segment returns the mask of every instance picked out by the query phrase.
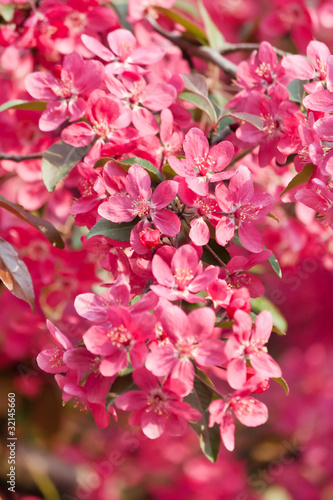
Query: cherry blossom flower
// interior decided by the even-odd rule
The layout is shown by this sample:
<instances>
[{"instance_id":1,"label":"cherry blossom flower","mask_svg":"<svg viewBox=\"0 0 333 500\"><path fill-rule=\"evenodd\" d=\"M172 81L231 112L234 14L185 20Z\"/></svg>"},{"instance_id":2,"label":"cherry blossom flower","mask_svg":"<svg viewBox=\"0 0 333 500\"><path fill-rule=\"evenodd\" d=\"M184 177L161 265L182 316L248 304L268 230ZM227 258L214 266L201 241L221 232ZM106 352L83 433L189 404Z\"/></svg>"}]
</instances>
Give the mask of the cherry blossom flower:
<instances>
[{"instance_id":1,"label":"cherry blossom flower","mask_svg":"<svg viewBox=\"0 0 333 500\"><path fill-rule=\"evenodd\" d=\"M190 303L205 302L205 299L194 294L206 289L218 276L219 268L212 266L204 269L199 259L197 251L190 245L184 245L177 249L167 246L165 246L158 250L152 261L152 272L158 284L151 285L151 289L158 295L171 301L183 299Z\"/></svg>"},{"instance_id":2,"label":"cherry blossom flower","mask_svg":"<svg viewBox=\"0 0 333 500\"><path fill-rule=\"evenodd\" d=\"M241 391L237 391L225 398L225 400L217 399L210 404L208 409L210 414L209 421L209 427L213 427L216 422L220 427L220 432L222 441L227 450L233 451L235 446L234 434L235 432L235 425L233 417L233 413L242 424L249 427L255 427L264 424L268 418L268 411L265 404L250 396L249 397L252 388Z\"/></svg>"},{"instance_id":3,"label":"cherry blossom flower","mask_svg":"<svg viewBox=\"0 0 333 500\"><path fill-rule=\"evenodd\" d=\"M150 439L155 439L161 436L165 432L171 435L178 436L183 435L186 429L188 421L197 421L201 419L202 415L198 410L194 409L187 403L183 402L180 396L175 389L175 384L170 384L166 383L161 386L157 378L152 375L147 369L143 368L134 371L133 375L133 379L135 383L141 390L130 391L117 397L115 403L118 408L125 411L134 410L129 420L130 425L141 425L143 433Z\"/></svg>"},{"instance_id":4,"label":"cherry blossom flower","mask_svg":"<svg viewBox=\"0 0 333 500\"><path fill-rule=\"evenodd\" d=\"M69 340L51 321L47 320L47 326L52 336L57 343L60 347L45 350L38 354L37 359L38 366L44 371L48 373L59 373L68 371L68 367L63 359L65 352L73 347L71 342Z\"/></svg>"},{"instance_id":5,"label":"cherry blossom flower","mask_svg":"<svg viewBox=\"0 0 333 500\"><path fill-rule=\"evenodd\" d=\"M178 306L170 306L164 308L160 318L161 324L169 339L170 343L165 343L152 347L152 351L147 355L146 366L155 376L165 376L170 375L171 380L179 381L180 393L185 396L190 393L193 388L193 384L195 373L194 367L191 361L192 359L200 365L205 366L221 365L225 362L224 345L220 340L212 338L215 320L215 313L209 308L200 308L190 312L187 316Z\"/></svg>"},{"instance_id":6,"label":"cherry blossom flower","mask_svg":"<svg viewBox=\"0 0 333 500\"><path fill-rule=\"evenodd\" d=\"M217 201L220 207L225 214L221 218L216 227L216 240L220 245L225 246L233 237L235 233L236 225L238 225L239 237L242 244L251 252L258 253L263 250L263 244L261 235L254 223L268 214L271 210L273 206L273 199L271 195L267 193L262 193L254 194L254 188L251 174L247 167L240 166L230 181L228 188L222 183L217 186L215 192Z\"/></svg>"},{"instance_id":7,"label":"cherry blossom flower","mask_svg":"<svg viewBox=\"0 0 333 500\"><path fill-rule=\"evenodd\" d=\"M163 208L172 202L177 194L178 184L174 181L164 181L159 184L153 193L151 189L151 181L147 172L137 164L133 164L129 170L125 182L126 189L128 196L114 195L108 201L101 204L98 210L99 214L106 219L115 222L128 222L133 220L138 216L146 220L150 217L155 227L168 236L176 236L180 229L180 221L176 214L168 209Z\"/></svg>"},{"instance_id":8,"label":"cherry blossom flower","mask_svg":"<svg viewBox=\"0 0 333 500\"><path fill-rule=\"evenodd\" d=\"M106 69L111 70L115 75L127 70L133 70L139 73L144 73L145 71L141 66L153 65L162 59L165 53L164 49L156 45L145 46L137 48L137 42L135 37L130 31L123 29L117 29L108 34L107 38L110 49L107 48L96 39L87 35L82 35L82 42L91 52L99 57L104 61L108 62Z\"/></svg>"},{"instance_id":9,"label":"cherry blossom flower","mask_svg":"<svg viewBox=\"0 0 333 500\"><path fill-rule=\"evenodd\" d=\"M295 195L295 199L300 202L316 211L318 214L318 219L322 224L327 226L333 228L333 195L332 190L319 179L313 179L311 183L314 190L310 189L302 189L298 191Z\"/></svg>"},{"instance_id":10,"label":"cherry blossom flower","mask_svg":"<svg viewBox=\"0 0 333 500\"><path fill-rule=\"evenodd\" d=\"M39 123L40 130L46 132L55 130L60 125L66 121L68 114L70 122L76 121L84 116L87 104L84 98L89 96L93 90L98 89L102 83L104 74L104 69L102 64L97 61L88 61L84 62L81 56L75 51L64 57L63 66L55 67L53 71L54 75L47 72L37 72L29 74L25 79L25 83L27 90L34 99L49 101L46 110L42 113Z\"/></svg>"},{"instance_id":11,"label":"cherry blossom flower","mask_svg":"<svg viewBox=\"0 0 333 500\"><path fill-rule=\"evenodd\" d=\"M192 191L202 196L208 195L208 183L229 179L233 174L233 172L222 172L230 162L233 156L234 150L233 145L228 141L224 141L211 148L209 146L208 140L200 129L193 128L186 134L183 146L185 154L185 159L179 160L173 156L169 156L169 162L172 168L180 177L184 177L187 185Z\"/></svg>"},{"instance_id":12,"label":"cherry blossom flower","mask_svg":"<svg viewBox=\"0 0 333 500\"><path fill-rule=\"evenodd\" d=\"M236 389L242 388L246 381L246 362L249 361L260 377L265 378L270 377L277 378L281 377L281 370L278 365L267 352L265 345L270 337L273 325L271 313L267 311L263 311L256 317L254 329L252 329L252 317L239 308L234 314L234 318L233 335L227 340L225 352L228 359L227 372L227 379L230 386Z\"/></svg>"}]
</instances>

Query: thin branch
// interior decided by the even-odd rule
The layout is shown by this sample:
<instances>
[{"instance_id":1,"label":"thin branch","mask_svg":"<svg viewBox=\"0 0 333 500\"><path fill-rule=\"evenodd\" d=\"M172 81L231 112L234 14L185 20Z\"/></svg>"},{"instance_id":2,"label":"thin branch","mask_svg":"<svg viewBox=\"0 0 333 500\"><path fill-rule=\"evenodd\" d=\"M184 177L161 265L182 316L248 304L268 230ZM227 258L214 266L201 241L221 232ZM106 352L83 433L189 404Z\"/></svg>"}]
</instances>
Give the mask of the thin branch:
<instances>
[{"instance_id":1,"label":"thin branch","mask_svg":"<svg viewBox=\"0 0 333 500\"><path fill-rule=\"evenodd\" d=\"M8 160L16 162L20 162L22 161L36 159L40 159L43 157L43 153L36 153L29 155L15 155L3 153L0 152L0 161L3 160Z\"/></svg>"},{"instance_id":2,"label":"thin branch","mask_svg":"<svg viewBox=\"0 0 333 500\"><path fill-rule=\"evenodd\" d=\"M220 267L225 267L226 265L221 259L207 243L205 246L209 252L210 252L219 263L222 266Z\"/></svg>"},{"instance_id":3,"label":"thin branch","mask_svg":"<svg viewBox=\"0 0 333 500\"><path fill-rule=\"evenodd\" d=\"M236 75L237 65L236 65L224 57L216 50L206 46L192 44L178 35L171 32L168 32L161 28L154 18L147 16L146 18L152 26L156 32L163 36L177 46L183 51L189 55L213 63L225 73L234 78Z\"/></svg>"},{"instance_id":4,"label":"thin branch","mask_svg":"<svg viewBox=\"0 0 333 500\"><path fill-rule=\"evenodd\" d=\"M234 44L228 43L226 42L223 47L224 48L220 49L220 54L228 54L240 51L248 51L257 50L261 47L259 43L240 43ZM279 56L281 57L289 55L291 55L291 53L287 52L284 51L275 47L272 47L273 51Z\"/></svg>"}]
</instances>

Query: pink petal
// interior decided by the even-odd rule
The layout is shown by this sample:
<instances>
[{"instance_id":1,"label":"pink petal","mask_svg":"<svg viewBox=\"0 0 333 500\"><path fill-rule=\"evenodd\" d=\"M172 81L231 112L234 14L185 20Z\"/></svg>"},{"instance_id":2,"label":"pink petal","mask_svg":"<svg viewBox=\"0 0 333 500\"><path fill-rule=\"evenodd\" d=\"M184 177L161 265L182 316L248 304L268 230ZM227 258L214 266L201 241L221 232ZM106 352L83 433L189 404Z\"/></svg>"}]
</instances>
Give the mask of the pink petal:
<instances>
[{"instance_id":1,"label":"pink petal","mask_svg":"<svg viewBox=\"0 0 333 500\"><path fill-rule=\"evenodd\" d=\"M177 93L174 87L170 85L163 83L157 84L151 84L147 85L146 89L146 93L144 99L142 100L142 104L149 109L153 111L160 111L168 107L175 101L177 97Z\"/></svg>"},{"instance_id":2,"label":"pink petal","mask_svg":"<svg viewBox=\"0 0 333 500\"><path fill-rule=\"evenodd\" d=\"M274 359L268 354L264 352L261 352L256 355L251 355L250 358L251 364L258 374L263 377L269 377L278 378L282 376L282 372L281 369Z\"/></svg>"},{"instance_id":3,"label":"pink petal","mask_svg":"<svg viewBox=\"0 0 333 500\"><path fill-rule=\"evenodd\" d=\"M168 181L164 181L159 184L156 188L152 196L151 201L151 208L157 210L162 209L171 203L174 199L177 194L178 190L178 182L170 180Z\"/></svg>"},{"instance_id":4,"label":"pink petal","mask_svg":"<svg viewBox=\"0 0 333 500\"><path fill-rule=\"evenodd\" d=\"M83 43L92 53L96 55L103 60L108 62L112 61L116 58L115 57L109 49L108 49L96 39L87 35L83 34L81 37Z\"/></svg>"},{"instance_id":5,"label":"pink petal","mask_svg":"<svg viewBox=\"0 0 333 500\"><path fill-rule=\"evenodd\" d=\"M212 158L212 160L216 162L211 170L214 172L219 172L225 168L229 164L233 157L234 151L234 147L232 143L228 141L224 141L211 148L209 154Z\"/></svg>"},{"instance_id":6,"label":"pink petal","mask_svg":"<svg viewBox=\"0 0 333 500\"><path fill-rule=\"evenodd\" d=\"M232 239L235 233L235 224L234 220L227 217L223 216L218 223L215 231L216 241L219 245L224 246Z\"/></svg>"},{"instance_id":7,"label":"pink petal","mask_svg":"<svg viewBox=\"0 0 333 500\"><path fill-rule=\"evenodd\" d=\"M252 176L248 168L244 166L240 166L236 171L235 175L231 179L229 185L229 192L233 199L235 204L248 202L252 199L254 192Z\"/></svg>"},{"instance_id":8,"label":"pink petal","mask_svg":"<svg viewBox=\"0 0 333 500\"><path fill-rule=\"evenodd\" d=\"M46 324L48 329L52 336L60 346L64 349L69 349L73 347L72 343L69 340L50 320L46 320Z\"/></svg>"},{"instance_id":9,"label":"pink petal","mask_svg":"<svg viewBox=\"0 0 333 500\"><path fill-rule=\"evenodd\" d=\"M29 94L36 99L40 100L51 101L55 100L57 98L55 93L52 91L52 87L58 87L60 82L52 74L42 71L44 72L35 72L30 74L26 76L25 81L25 86Z\"/></svg>"},{"instance_id":10,"label":"pink petal","mask_svg":"<svg viewBox=\"0 0 333 500\"><path fill-rule=\"evenodd\" d=\"M106 202L104 202L99 206L98 211L99 215L106 219L116 223L125 222L129 222L135 219L136 215L135 211L133 211L133 202L129 197L115 195Z\"/></svg>"},{"instance_id":11,"label":"pink petal","mask_svg":"<svg viewBox=\"0 0 333 500\"><path fill-rule=\"evenodd\" d=\"M141 47L135 50L130 56L127 60L132 64L147 65L155 64L163 59L165 52L163 48L156 45L151 45L149 46Z\"/></svg>"},{"instance_id":12,"label":"pink petal","mask_svg":"<svg viewBox=\"0 0 333 500\"><path fill-rule=\"evenodd\" d=\"M237 358L230 360L227 366L227 380L230 386L235 389L239 389L243 387L246 381L246 361L242 358Z\"/></svg>"},{"instance_id":13,"label":"pink petal","mask_svg":"<svg viewBox=\"0 0 333 500\"><path fill-rule=\"evenodd\" d=\"M206 366L220 366L224 364L226 360L225 351L225 344L221 341L217 339L207 339L200 343L199 347L195 351L193 354L195 360L199 365Z\"/></svg>"},{"instance_id":14,"label":"pink petal","mask_svg":"<svg viewBox=\"0 0 333 500\"><path fill-rule=\"evenodd\" d=\"M89 321L99 323L103 322L107 320L107 314L104 308L109 305L108 301L104 298L92 293L85 293L77 296L74 302L74 306L78 314Z\"/></svg>"},{"instance_id":15,"label":"pink petal","mask_svg":"<svg viewBox=\"0 0 333 500\"><path fill-rule=\"evenodd\" d=\"M39 123L39 127L41 131L46 132L52 131L58 128L62 123L66 121L67 117L67 105L66 100L60 100L48 103L46 108L43 112L40 118Z\"/></svg>"},{"instance_id":16,"label":"pink petal","mask_svg":"<svg viewBox=\"0 0 333 500\"><path fill-rule=\"evenodd\" d=\"M150 111L146 109L141 107L133 108L132 115L132 122L135 127L140 133L142 136L151 135L156 135L159 131L159 127L157 122L154 116Z\"/></svg>"},{"instance_id":17,"label":"pink petal","mask_svg":"<svg viewBox=\"0 0 333 500\"><path fill-rule=\"evenodd\" d=\"M173 379L181 381L183 385L183 388L180 393L182 396L186 396L192 391L193 387L194 380L195 374L194 368L191 362L188 358L184 357L179 359L172 370L171 377Z\"/></svg>"},{"instance_id":18,"label":"pink petal","mask_svg":"<svg viewBox=\"0 0 333 500\"><path fill-rule=\"evenodd\" d=\"M262 311L257 317L255 321L255 326L251 337L251 341L260 341L264 345L269 340L272 330L273 326L273 322L272 315L269 311Z\"/></svg>"},{"instance_id":19,"label":"pink petal","mask_svg":"<svg viewBox=\"0 0 333 500\"><path fill-rule=\"evenodd\" d=\"M70 99L68 103L68 107L69 121L73 122L80 119L84 116L86 108L87 103L86 102L83 98L80 97L76 99Z\"/></svg>"},{"instance_id":20,"label":"pink petal","mask_svg":"<svg viewBox=\"0 0 333 500\"><path fill-rule=\"evenodd\" d=\"M155 439L161 436L165 430L167 419L165 414L160 415L153 411L148 412L143 412L141 419L141 424L143 433L150 439Z\"/></svg>"},{"instance_id":21,"label":"pink petal","mask_svg":"<svg viewBox=\"0 0 333 500\"><path fill-rule=\"evenodd\" d=\"M117 374L122 370L125 369L128 364L127 356L127 352L124 350L118 350L118 351L106 357L101 361L100 368L100 372L103 376L110 377Z\"/></svg>"},{"instance_id":22,"label":"pink petal","mask_svg":"<svg viewBox=\"0 0 333 500\"><path fill-rule=\"evenodd\" d=\"M189 232L189 236L191 240L194 244L198 246L202 246L208 244L210 237L210 233L209 228L207 224L201 216L200 218L194 219L190 222L190 224L191 228Z\"/></svg>"},{"instance_id":23,"label":"pink petal","mask_svg":"<svg viewBox=\"0 0 333 500\"><path fill-rule=\"evenodd\" d=\"M116 398L115 402L115 406L121 410L128 411L139 410L147 405L147 394L139 390L133 390L120 395Z\"/></svg>"},{"instance_id":24,"label":"pink petal","mask_svg":"<svg viewBox=\"0 0 333 500\"><path fill-rule=\"evenodd\" d=\"M259 230L255 227L253 223L249 222L244 222L239 224L239 237L241 242L246 249L252 252L257 253L263 251L263 242L261 234Z\"/></svg>"},{"instance_id":25,"label":"pink petal","mask_svg":"<svg viewBox=\"0 0 333 500\"><path fill-rule=\"evenodd\" d=\"M168 209L163 209L156 212L151 213L151 217L154 224L156 228L160 230L161 232L167 236L175 237L179 233L181 226L180 220L175 213Z\"/></svg>"},{"instance_id":26,"label":"pink petal","mask_svg":"<svg viewBox=\"0 0 333 500\"><path fill-rule=\"evenodd\" d=\"M313 67L307 60L304 56L298 55L291 55L283 58L281 62L282 67L286 70L287 73L292 79L307 80L313 79L316 73Z\"/></svg>"},{"instance_id":27,"label":"pink petal","mask_svg":"<svg viewBox=\"0 0 333 500\"><path fill-rule=\"evenodd\" d=\"M152 194L151 187L151 182L150 178L148 174L142 167L137 164L133 164L130 168L125 182L127 191L130 197L134 200L140 198L144 200L149 200Z\"/></svg>"},{"instance_id":28,"label":"pink petal","mask_svg":"<svg viewBox=\"0 0 333 500\"><path fill-rule=\"evenodd\" d=\"M333 110L333 97L332 93L328 90L323 90L309 95L302 101L305 107L314 111L329 112Z\"/></svg>"},{"instance_id":29,"label":"pink petal","mask_svg":"<svg viewBox=\"0 0 333 500\"><path fill-rule=\"evenodd\" d=\"M208 155L209 149L209 144L207 139L204 134L200 129L196 128L192 128L186 135L184 140L183 147L186 156L186 160L190 162L195 166L198 159L204 158L207 153Z\"/></svg>"},{"instance_id":30,"label":"pink petal","mask_svg":"<svg viewBox=\"0 0 333 500\"><path fill-rule=\"evenodd\" d=\"M62 353L59 353L57 349L48 349L39 353L36 359L39 368L47 373L51 373L55 374L59 373L66 372L68 368L62 361Z\"/></svg>"},{"instance_id":31,"label":"pink petal","mask_svg":"<svg viewBox=\"0 0 333 500\"><path fill-rule=\"evenodd\" d=\"M169 375L178 361L175 355L175 350L172 346L168 345L162 345L157 347L152 351L148 355L146 361L146 368L156 376L164 376Z\"/></svg>"},{"instance_id":32,"label":"pink petal","mask_svg":"<svg viewBox=\"0 0 333 500\"><path fill-rule=\"evenodd\" d=\"M235 447L235 436L234 438L235 430L235 425L233 417L231 413L232 412L227 411L227 412L224 416L220 429L221 438L223 442L224 445L228 451L233 451Z\"/></svg>"},{"instance_id":33,"label":"pink petal","mask_svg":"<svg viewBox=\"0 0 333 500\"><path fill-rule=\"evenodd\" d=\"M129 30L121 29L117 29L108 34L107 39L110 47L113 53L119 56L120 61L124 61L134 50L136 46L136 40L133 34Z\"/></svg>"},{"instance_id":34,"label":"pink petal","mask_svg":"<svg viewBox=\"0 0 333 500\"><path fill-rule=\"evenodd\" d=\"M89 145L92 141L95 135L94 131L90 125L84 122L78 122L80 123L73 124L63 130L61 134L63 141L75 147L81 147Z\"/></svg>"},{"instance_id":35,"label":"pink petal","mask_svg":"<svg viewBox=\"0 0 333 500\"><path fill-rule=\"evenodd\" d=\"M259 401L251 397L246 397L241 399L241 401L233 405L235 415L242 424L251 427L255 427L259 425L263 424L267 421L268 417L268 411L266 405Z\"/></svg>"}]
</instances>

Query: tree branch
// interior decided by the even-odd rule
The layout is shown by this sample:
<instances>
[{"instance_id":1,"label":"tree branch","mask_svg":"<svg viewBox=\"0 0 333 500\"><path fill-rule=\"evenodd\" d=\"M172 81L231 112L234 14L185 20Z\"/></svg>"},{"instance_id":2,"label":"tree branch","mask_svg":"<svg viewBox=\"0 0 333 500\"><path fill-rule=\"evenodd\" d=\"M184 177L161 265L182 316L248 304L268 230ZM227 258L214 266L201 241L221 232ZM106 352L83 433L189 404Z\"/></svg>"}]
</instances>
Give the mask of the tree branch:
<instances>
[{"instance_id":1,"label":"tree branch","mask_svg":"<svg viewBox=\"0 0 333 500\"><path fill-rule=\"evenodd\" d=\"M233 63L224 57L216 50L206 46L198 45L189 42L178 35L168 32L161 28L154 18L147 16L146 18L154 29L154 30L177 46L183 51L189 55L212 63L219 67L223 72L234 78L236 75L237 66Z\"/></svg>"},{"instance_id":2,"label":"tree branch","mask_svg":"<svg viewBox=\"0 0 333 500\"><path fill-rule=\"evenodd\" d=\"M22 161L36 159L40 159L43 157L43 153L36 153L29 155L15 155L3 153L0 152L0 161L3 160L8 160L16 162L20 162Z\"/></svg>"},{"instance_id":3,"label":"tree branch","mask_svg":"<svg viewBox=\"0 0 333 500\"><path fill-rule=\"evenodd\" d=\"M258 50L260 47L260 43L240 43L234 44L225 42L225 43L222 49L219 50L220 54L227 54L236 52L241 51L247 51ZM289 55L291 55L291 53L287 52L284 51L275 47L272 47L273 51L279 56L281 57Z\"/></svg>"}]
</instances>

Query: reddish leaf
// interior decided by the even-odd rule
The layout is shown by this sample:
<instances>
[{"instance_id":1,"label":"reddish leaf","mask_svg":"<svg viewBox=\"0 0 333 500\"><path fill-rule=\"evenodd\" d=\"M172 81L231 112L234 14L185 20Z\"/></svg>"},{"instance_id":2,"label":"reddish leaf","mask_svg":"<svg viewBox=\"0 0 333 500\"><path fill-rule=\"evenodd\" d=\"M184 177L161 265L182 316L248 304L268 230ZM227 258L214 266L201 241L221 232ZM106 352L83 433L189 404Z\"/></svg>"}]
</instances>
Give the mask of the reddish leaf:
<instances>
[{"instance_id":1,"label":"reddish leaf","mask_svg":"<svg viewBox=\"0 0 333 500\"><path fill-rule=\"evenodd\" d=\"M0 238L0 278L4 284L12 294L28 303L31 307L34 313L35 308L34 301L35 303L35 298L32 281L27 267L23 261L19 257L14 248L7 242L4 239Z\"/></svg>"},{"instance_id":2,"label":"reddish leaf","mask_svg":"<svg viewBox=\"0 0 333 500\"><path fill-rule=\"evenodd\" d=\"M62 249L64 248L64 243L59 232L55 228L51 223L43 219L38 217L31 214L25 210L20 206L7 200L0 195L0 207L1 207L12 213L17 217L23 220L29 224L34 227L44 235L50 242L53 246Z\"/></svg>"}]
</instances>

